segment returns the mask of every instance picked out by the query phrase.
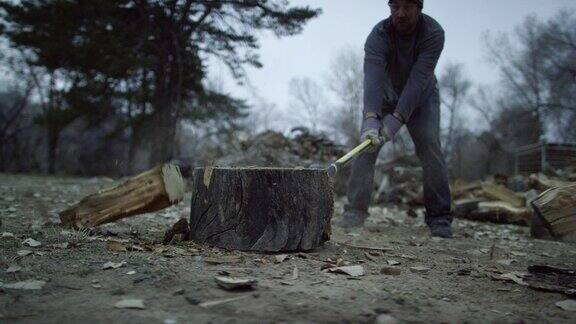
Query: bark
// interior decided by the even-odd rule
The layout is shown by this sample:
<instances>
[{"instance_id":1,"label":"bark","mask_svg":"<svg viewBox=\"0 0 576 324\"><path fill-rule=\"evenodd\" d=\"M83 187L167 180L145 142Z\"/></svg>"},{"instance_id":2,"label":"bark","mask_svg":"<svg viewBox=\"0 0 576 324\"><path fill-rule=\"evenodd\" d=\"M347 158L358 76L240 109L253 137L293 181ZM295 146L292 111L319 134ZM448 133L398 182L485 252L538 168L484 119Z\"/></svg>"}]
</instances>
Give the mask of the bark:
<instances>
[{"instance_id":1,"label":"bark","mask_svg":"<svg viewBox=\"0 0 576 324\"><path fill-rule=\"evenodd\" d=\"M55 174L56 172L57 153L59 140L61 131L58 129L49 129L48 132L48 174Z\"/></svg>"},{"instance_id":2,"label":"bark","mask_svg":"<svg viewBox=\"0 0 576 324\"><path fill-rule=\"evenodd\" d=\"M191 229L191 239L197 242L229 249L260 251L286 251L309 250L317 248L324 242L328 240L330 235L330 222L333 212L333 196L330 182L324 170L256 168L198 168L193 171L193 177L190 225Z\"/></svg>"}]
</instances>

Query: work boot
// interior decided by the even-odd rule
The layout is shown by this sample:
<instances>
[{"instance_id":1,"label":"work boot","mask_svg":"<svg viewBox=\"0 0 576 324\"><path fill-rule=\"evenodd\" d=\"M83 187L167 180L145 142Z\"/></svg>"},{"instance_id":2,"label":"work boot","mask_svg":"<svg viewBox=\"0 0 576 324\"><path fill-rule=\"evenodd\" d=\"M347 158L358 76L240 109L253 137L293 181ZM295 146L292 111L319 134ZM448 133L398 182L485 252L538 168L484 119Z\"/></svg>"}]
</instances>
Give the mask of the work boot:
<instances>
[{"instance_id":1,"label":"work boot","mask_svg":"<svg viewBox=\"0 0 576 324\"><path fill-rule=\"evenodd\" d=\"M433 217L429 216L426 216L426 222L430 230L432 237L451 238L453 237L451 226L452 221L453 217L450 215L443 216L437 216Z\"/></svg>"},{"instance_id":2,"label":"work boot","mask_svg":"<svg viewBox=\"0 0 576 324\"><path fill-rule=\"evenodd\" d=\"M336 225L342 228L348 229L356 227L361 227L369 216L368 212L356 210L348 206L345 206L345 210L340 221Z\"/></svg>"}]
</instances>

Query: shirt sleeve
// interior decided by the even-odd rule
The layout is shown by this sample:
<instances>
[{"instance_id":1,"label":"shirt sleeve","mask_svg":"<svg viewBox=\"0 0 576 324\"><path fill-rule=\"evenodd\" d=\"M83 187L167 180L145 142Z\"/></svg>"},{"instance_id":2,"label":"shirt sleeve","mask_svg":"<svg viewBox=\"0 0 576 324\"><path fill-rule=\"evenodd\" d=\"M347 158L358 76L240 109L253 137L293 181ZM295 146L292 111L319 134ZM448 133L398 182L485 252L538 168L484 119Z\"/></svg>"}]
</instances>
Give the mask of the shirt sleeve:
<instances>
[{"instance_id":1,"label":"shirt sleeve","mask_svg":"<svg viewBox=\"0 0 576 324\"><path fill-rule=\"evenodd\" d=\"M364 73L364 95L363 99L364 103L363 113L374 113L381 117L384 113L383 108L388 106L392 107L396 107L396 102L398 97L393 88L387 68L387 56L389 49L388 38L381 32L378 26L370 33L365 44Z\"/></svg>"},{"instance_id":2,"label":"shirt sleeve","mask_svg":"<svg viewBox=\"0 0 576 324\"><path fill-rule=\"evenodd\" d=\"M427 85L434 80L434 71L444 46L445 38L443 30L437 30L423 40L422 48L412 69L405 87L401 95L395 111L403 117L405 121L409 120L415 108L420 104L422 97Z\"/></svg>"}]
</instances>

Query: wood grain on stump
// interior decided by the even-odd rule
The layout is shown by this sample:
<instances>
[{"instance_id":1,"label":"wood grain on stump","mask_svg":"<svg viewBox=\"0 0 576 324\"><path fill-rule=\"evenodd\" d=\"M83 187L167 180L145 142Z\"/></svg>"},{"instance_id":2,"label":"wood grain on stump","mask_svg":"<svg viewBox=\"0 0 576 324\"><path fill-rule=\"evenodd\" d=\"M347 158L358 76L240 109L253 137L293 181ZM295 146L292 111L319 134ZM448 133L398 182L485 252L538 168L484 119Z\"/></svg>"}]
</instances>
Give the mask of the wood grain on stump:
<instances>
[{"instance_id":1,"label":"wood grain on stump","mask_svg":"<svg viewBox=\"0 0 576 324\"><path fill-rule=\"evenodd\" d=\"M333 212L333 196L330 182L325 170L265 168L198 168L193 171L192 198L190 223L192 240L201 243L225 248L249 251L285 251L308 250L315 249L330 238L330 222Z\"/></svg>"}]
</instances>

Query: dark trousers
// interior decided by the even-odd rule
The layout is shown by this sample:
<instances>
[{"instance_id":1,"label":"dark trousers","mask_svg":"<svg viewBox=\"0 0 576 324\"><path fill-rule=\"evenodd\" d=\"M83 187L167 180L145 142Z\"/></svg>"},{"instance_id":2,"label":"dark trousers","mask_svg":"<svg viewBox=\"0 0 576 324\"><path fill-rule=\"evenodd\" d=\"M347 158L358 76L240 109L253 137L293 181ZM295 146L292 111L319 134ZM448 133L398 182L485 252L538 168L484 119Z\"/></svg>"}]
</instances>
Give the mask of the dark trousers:
<instances>
[{"instance_id":1,"label":"dark trousers","mask_svg":"<svg viewBox=\"0 0 576 324\"><path fill-rule=\"evenodd\" d=\"M414 143L417 155L422 165L423 171L423 184L424 202L427 214L427 218L451 215L451 198L447 174L446 164L442 153L440 139L440 105L438 91L432 95L427 104L415 110L407 124L408 131ZM379 151L371 153L365 153L353 161L351 176L348 181L347 194L349 204L347 210L354 210L363 214L367 212L372 196L375 166Z\"/></svg>"}]
</instances>

